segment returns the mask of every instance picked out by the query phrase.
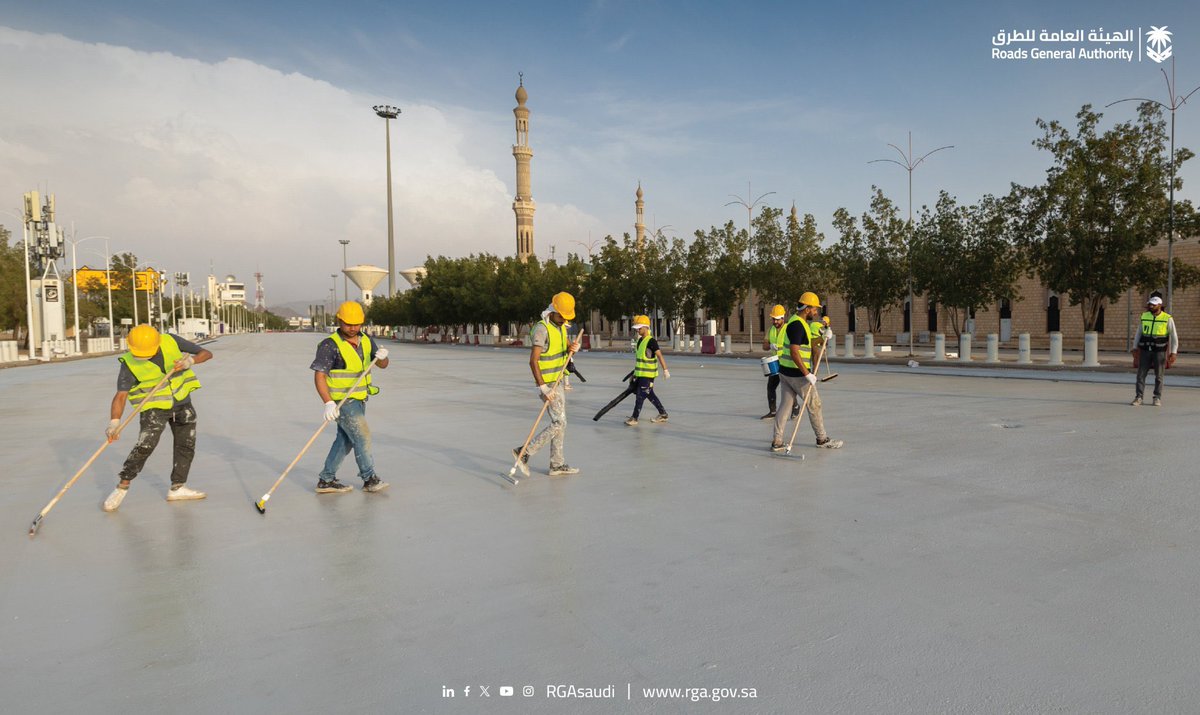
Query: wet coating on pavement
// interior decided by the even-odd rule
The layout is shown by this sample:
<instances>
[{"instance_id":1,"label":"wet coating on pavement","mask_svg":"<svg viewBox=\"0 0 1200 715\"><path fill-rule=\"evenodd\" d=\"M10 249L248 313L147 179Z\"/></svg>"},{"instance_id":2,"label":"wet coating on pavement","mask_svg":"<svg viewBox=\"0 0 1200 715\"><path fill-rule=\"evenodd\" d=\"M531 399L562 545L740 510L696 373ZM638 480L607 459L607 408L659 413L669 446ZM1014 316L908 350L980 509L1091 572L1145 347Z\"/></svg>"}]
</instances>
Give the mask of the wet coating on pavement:
<instances>
[{"instance_id":1,"label":"wet coating on pavement","mask_svg":"<svg viewBox=\"0 0 1200 715\"><path fill-rule=\"evenodd\" d=\"M204 501L169 503L171 440L165 437L115 514L100 510L136 434L128 430L71 489L30 540L29 521L102 442L118 366L111 357L0 371L0 525L0 687L7 712L672 712L1185 711L1199 699L1200 490L1196 489L1200 389L1168 374L1163 408L1131 407L1134 375L996 380L997 371L946 372L838 363L839 379L820 385L828 434L847 443L842 450L818 450L802 424L792 458L772 454L759 361L672 356L672 379L656 381L671 422L625 427L632 400L593 423L591 416L621 391L633 354L581 354L569 398L565 456L582 474L550 479L547 449L530 461L533 474L514 488L502 479L540 407L524 350L395 344L368 410L377 473L393 486L381 494L362 493L349 458L339 475L355 492L317 496L312 489L334 433L327 428L259 515L253 506L320 424L322 409L308 369L319 335L248 335L210 343L215 359L196 368L197 451L188 484L209 493ZM698 693L646 698L651 688L755 688L756 698L693 703ZM593 689L613 685L614 700L566 700L546 695L555 683Z\"/></svg>"}]
</instances>

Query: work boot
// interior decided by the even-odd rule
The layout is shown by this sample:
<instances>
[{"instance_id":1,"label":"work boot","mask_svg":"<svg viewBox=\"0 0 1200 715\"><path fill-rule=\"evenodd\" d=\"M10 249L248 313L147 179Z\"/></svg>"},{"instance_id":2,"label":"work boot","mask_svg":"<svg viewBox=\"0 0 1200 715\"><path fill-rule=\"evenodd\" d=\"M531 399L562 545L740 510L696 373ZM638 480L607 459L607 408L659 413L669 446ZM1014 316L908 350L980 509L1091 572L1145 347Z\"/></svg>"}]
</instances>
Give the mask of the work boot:
<instances>
[{"instance_id":1,"label":"work boot","mask_svg":"<svg viewBox=\"0 0 1200 715\"><path fill-rule=\"evenodd\" d=\"M776 410L772 407L769 412L760 417L761 420L766 420L774 418L776 414Z\"/></svg>"},{"instance_id":2,"label":"work boot","mask_svg":"<svg viewBox=\"0 0 1200 715\"><path fill-rule=\"evenodd\" d=\"M1161 407L1162 405L1162 401L1160 397L1154 397L1153 399L1153 403L1152 403L1154 407Z\"/></svg>"},{"instance_id":3,"label":"work boot","mask_svg":"<svg viewBox=\"0 0 1200 715\"><path fill-rule=\"evenodd\" d=\"M118 486L106 499L103 504L103 510L107 512L113 512L117 510L123 501L128 492L128 487L122 487Z\"/></svg>"},{"instance_id":4,"label":"work boot","mask_svg":"<svg viewBox=\"0 0 1200 715\"><path fill-rule=\"evenodd\" d=\"M665 413L661 413L651 420L654 423L664 423L668 422L668 414L664 412Z\"/></svg>"},{"instance_id":5,"label":"work boot","mask_svg":"<svg viewBox=\"0 0 1200 715\"><path fill-rule=\"evenodd\" d=\"M330 493L345 493L354 490L350 486L340 483L336 478L331 480L319 480L318 484L315 491L319 494Z\"/></svg>"},{"instance_id":6,"label":"work boot","mask_svg":"<svg viewBox=\"0 0 1200 715\"><path fill-rule=\"evenodd\" d=\"M843 445L843 440L833 440L827 437L823 440L817 441L816 446L828 449L840 449Z\"/></svg>"},{"instance_id":7,"label":"work boot","mask_svg":"<svg viewBox=\"0 0 1200 715\"><path fill-rule=\"evenodd\" d=\"M206 493L201 491L194 490L181 483L172 485L166 498L169 501L199 500L207 497Z\"/></svg>"},{"instance_id":8,"label":"work boot","mask_svg":"<svg viewBox=\"0 0 1200 715\"><path fill-rule=\"evenodd\" d=\"M567 476L577 474L581 471L577 468L573 468L566 464L556 466L552 465L549 470L549 476L553 477L562 476Z\"/></svg>"},{"instance_id":9,"label":"work boot","mask_svg":"<svg viewBox=\"0 0 1200 715\"><path fill-rule=\"evenodd\" d=\"M786 446L780 443L774 442L770 445L770 451L778 453L786 450Z\"/></svg>"},{"instance_id":10,"label":"work boot","mask_svg":"<svg viewBox=\"0 0 1200 715\"><path fill-rule=\"evenodd\" d=\"M390 486L387 482L383 481L376 476L373 476L364 481L363 491L373 493L382 491Z\"/></svg>"},{"instance_id":11,"label":"work boot","mask_svg":"<svg viewBox=\"0 0 1200 715\"><path fill-rule=\"evenodd\" d=\"M1133 406L1141 406L1143 402L1142 396L1136 396L1130 404Z\"/></svg>"},{"instance_id":12,"label":"work boot","mask_svg":"<svg viewBox=\"0 0 1200 715\"><path fill-rule=\"evenodd\" d=\"M530 477L530 472L528 466L529 454L521 455L523 447L517 447L512 450L512 454L515 460L519 460L515 464L525 477Z\"/></svg>"},{"instance_id":13,"label":"work boot","mask_svg":"<svg viewBox=\"0 0 1200 715\"><path fill-rule=\"evenodd\" d=\"M638 419L635 417L628 417L624 422L625 425L630 426L638 426Z\"/></svg>"}]
</instances>

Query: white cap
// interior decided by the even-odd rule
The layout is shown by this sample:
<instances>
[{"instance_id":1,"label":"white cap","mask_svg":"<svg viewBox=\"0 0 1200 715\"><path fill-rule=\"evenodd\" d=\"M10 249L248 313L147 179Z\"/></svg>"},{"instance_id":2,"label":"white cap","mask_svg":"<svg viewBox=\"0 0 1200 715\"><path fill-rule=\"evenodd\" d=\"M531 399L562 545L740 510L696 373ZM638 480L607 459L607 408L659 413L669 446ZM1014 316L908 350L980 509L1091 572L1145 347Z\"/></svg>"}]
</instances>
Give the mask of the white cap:
<instances>
[{"instance_id":1,"label":"white cap","mask_svg":"<svg viewBox=\"0 0 1200 715\"><path fill-rule=\"evenodd\" d=\"M634 322L631 326L635 329L644 328L649 328L650 324L646 322Z\"/></svg>"},{"instance_id":2,"label":"white cap","mask_svg":"<svg viewBox=\"0 0 1200 715\"><path fill-rule=\"evenodd\" d=\"M1162 299L1157 296L1149 298L1148 303L1150 305L1162 305L1163 303Z\"/></svg>"}]
</instances>

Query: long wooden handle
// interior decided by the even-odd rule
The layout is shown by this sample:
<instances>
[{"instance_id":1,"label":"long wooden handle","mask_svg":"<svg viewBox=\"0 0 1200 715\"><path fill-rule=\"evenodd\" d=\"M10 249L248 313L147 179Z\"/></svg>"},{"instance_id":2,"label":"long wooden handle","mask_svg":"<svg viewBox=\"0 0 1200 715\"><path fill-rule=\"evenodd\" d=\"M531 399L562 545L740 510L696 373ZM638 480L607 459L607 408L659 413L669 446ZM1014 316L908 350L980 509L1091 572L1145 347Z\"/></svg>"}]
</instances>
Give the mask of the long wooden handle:
<instances>
[{"instance_id":1,"label":"long wooden handle","mask_svg":"<svg viewBox=\"0 0 1200 715\"><path fill-rule=\"evenodd\" d=\"M806 394L800 411L796 419L796 424L788 444L787 449L789 453L798 432L799 427L806 413L811 396L816 393L816 385L811 385ZM816 376L821 366L821 360L827 357L827 351L823 348L818 358L818 362L814 367L812 374Z\"/></svg>"}]
</instances>

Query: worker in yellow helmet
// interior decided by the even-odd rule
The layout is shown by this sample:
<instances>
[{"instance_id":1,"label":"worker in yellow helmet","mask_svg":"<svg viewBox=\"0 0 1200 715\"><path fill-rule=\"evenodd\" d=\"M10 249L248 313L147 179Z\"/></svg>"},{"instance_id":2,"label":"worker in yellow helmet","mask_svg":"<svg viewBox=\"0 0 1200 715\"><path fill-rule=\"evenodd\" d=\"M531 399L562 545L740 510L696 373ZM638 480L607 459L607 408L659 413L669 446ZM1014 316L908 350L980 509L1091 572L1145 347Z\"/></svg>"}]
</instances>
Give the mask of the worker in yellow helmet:
<instances>
[{"instance_id":1,"label":"worker in yellow helmet","mask_svg":"<svg viewBox=\"0 0 1200 715\"><path fill-rule=\"evenodd\" d=\"M776 304L770 312L771 326L762 344L762 349L774 352L777 357L782 356L785 333L785 323L787 316L786 310L782 304ZM767 383L767 395L769 410L760 419L772 419L776 416L777 394L777 389L780 383L779 373L775 373L769 376Z\"/></svg>"},{"instance_id":2,"label":"worker in yellow helmet","mask_svg":"<svg viewBox=\"0 0 1200 715\"><path fill-rule=\"evenodd\" d=\"M813 323L820 324L820 301L816 294L805 291L798 300L797 313L788 320L783 346L784 350L780 358L780 369L782 394L780 406L774 421L774 432L770 450L777 452L784 451L783 432L794 404L803 402L807 397L807 406L810 423L815 434L817 446L830 449L840 448L844 443L840 440L832 440L827 434L824 427L821 400L815 388L817 380L814 370L820 347L820 333Z\"/></svg>"},{"instance_id":3,"label":"worker in yellow helmet","mask_svg":"<svg viewBox=\"0 0 1200 715\"><path fill-rule=\"evenodd\" d=\"M650 332L650 318L645 315L634 316L632 326L637 338L635 349L635 367L630 389L636 389L635 405L632 416L624 422L629 426L636 426L644 401L648 398L660 413L651 421L655 423L664 423L668 421L668 414L654 391L654 380L659 373L660 365L664 378L669 379L670 375L658 343Z\"/></svg>"},{"instance_id":4,"label":"worker in yellow helmet","mask_svg":"<svg viewBox=\"0 0 1200 715\"><path fill-rule=\"evenodd\" d=\"M316 489L317 494L351 492L352 487L338 481L336 473L347 454L354 452L363 491L371 493L380 492L390 485L377 476L371 449L370 431L364 414L368 397L379 392L369 372L364 379L359 379L373 360L379 369L386 369L389 363L388 350L379 346L361 331L366 318L362 305L355 301L345 301L336 312L337 330L318 344L315 358L310 368L314 373L315 388L324 405L323 418L328 422L337 422L337 431L321 472Z\"/></svg>"},{"instance_id":5,"label":"worker in yellow helmet","mask_svg":"<svg viewBox=\"0 0 1200 715\"><path fill-rule=\"evenodd\" d=\"M119 426L127 401L131 396L140 406L140 429L138 437L118 475L118 485L104 502L103 509L109 512L116 511L127 494L131 481L140 473L169 423L173 437L171 486L166 497L168 501L198 500L207 497L204 492L190 488L186 484L195 452L197 415L189 395L201 386L191 367L213 358L211 352L176 335L162 334L150 325L142 324L133 328L127 336L128 351L118 358L121 365L117 381L117 390L110 405L110 419L106 434L110 442L119 440ZM167 374L172 375L161 388L151 393Z\"/></svg>"},{"instance_id":6,"label":"worker in yellow helmet","mask_svg":"<svg viewBox=\"0 0 1200 715\"><path fill-rule=\"evenodd\" d=\"M529 475L528 460L549 442L551 449L549 475L553 477L578 474L580 470L567 465L563 451L566 425L566 395L557 385L566 374L568 363L579 348L579 343L570 341L567 334L568 322L575 318L575 299L570 293L561 292L554 295L550 304L542 314L542 320L534 325L531 334L532 347L530 352L529 365L541 400L547 402L551 423L531 440L522 457L520 446L513 450L514 459L518 457L517 466L525 476Z\"/></svg>"}]
</instances>

